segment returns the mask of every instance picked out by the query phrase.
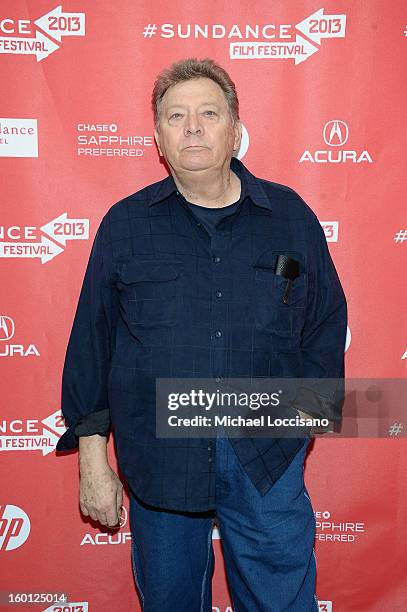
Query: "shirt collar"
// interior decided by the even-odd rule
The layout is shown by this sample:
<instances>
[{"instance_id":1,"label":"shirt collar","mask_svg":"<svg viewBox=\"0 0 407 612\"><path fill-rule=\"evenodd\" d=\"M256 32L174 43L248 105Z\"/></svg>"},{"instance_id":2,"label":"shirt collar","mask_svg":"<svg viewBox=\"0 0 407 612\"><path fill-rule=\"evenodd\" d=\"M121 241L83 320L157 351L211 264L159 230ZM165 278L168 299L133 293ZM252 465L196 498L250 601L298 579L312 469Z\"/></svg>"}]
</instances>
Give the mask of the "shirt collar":
<instances>
[{"instance_id":1,"label":"shirt collar","mask_svg":"<svg viewBox=\"0 0 407 612\"><path fill-rule=\"evenodd\" d=\"M232 156L230 167L239 177L241 181L241 197L242 201L248 195L253 203L261 207L271 210L270 201L259 179L250 172L238 158ZM148 205L150 206L159 202L169 197L172 193L177 191L177 187L171 174L169 176L158 183L150 198Z\"/></svg>"}]
</instances>

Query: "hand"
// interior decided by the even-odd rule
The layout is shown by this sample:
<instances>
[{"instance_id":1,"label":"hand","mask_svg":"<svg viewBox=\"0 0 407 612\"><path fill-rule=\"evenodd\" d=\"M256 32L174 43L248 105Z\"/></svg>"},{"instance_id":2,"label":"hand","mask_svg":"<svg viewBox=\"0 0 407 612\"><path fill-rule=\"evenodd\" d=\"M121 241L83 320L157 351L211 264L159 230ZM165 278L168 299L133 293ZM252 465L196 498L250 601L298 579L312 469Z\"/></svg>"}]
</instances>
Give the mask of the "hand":
<instances>
[{"instance_id":1,"label":"hand","mask_svg":"<svg viewBox=\"0 0 407 612\"><path fill-rule=\"evenodd\" d=\"M82 512L85 516L89 516L94 520L99 522L103 525L111 527L119 526L120 518L120 513L123 500L123 486L119 478L107 462L102 465L87 464L89 465L81 465L80 488L80 507Z\"/></svg>"}]
</instances>

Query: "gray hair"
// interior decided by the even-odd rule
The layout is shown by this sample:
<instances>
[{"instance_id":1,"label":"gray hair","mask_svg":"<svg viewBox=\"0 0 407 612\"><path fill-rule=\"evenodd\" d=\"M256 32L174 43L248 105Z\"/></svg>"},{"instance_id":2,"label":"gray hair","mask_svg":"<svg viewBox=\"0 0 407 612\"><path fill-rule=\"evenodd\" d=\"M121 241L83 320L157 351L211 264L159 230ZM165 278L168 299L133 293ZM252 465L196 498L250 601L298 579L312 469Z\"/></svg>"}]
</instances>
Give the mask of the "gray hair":
<instances>
[{"instance_id":1,"label":"gray hair","mask_svg":"<svg viewBox=\"0 0 407 612\"><path fill-rule=\"evenodd\" d=\"M200 60L193 58L188 58L174 63L169 67L160 72L155 81L151 100L154 117L154 124L157 131L159 126L161 106L161 102L164 95L169 88L181 82L202 77L211 79L220 86L223 91L229 110L233 124L239 120L239 103L235 85L228 73L211 59L207 58Z\"/></svg>"}]
</instances>

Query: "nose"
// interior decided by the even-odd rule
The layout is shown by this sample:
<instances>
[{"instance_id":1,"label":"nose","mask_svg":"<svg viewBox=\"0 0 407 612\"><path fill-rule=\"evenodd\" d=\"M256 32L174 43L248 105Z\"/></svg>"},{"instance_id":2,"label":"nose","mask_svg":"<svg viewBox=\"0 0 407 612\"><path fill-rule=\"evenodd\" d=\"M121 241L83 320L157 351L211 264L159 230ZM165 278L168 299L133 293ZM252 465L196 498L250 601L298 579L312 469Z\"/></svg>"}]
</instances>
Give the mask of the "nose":
<instances>
[{"instance_id":1,"label":"nose","mask_svg":"<svg viewBox=\"0 0 407 612\"><path fill-rule=\"evenodd\" d=\"M199 123L197 116L195 114L191 114L187 116L186 121L184 128L184 132L187 137L190 134L198 134L198 135L202 134L202 128Z\"/></svg>"}]
</instances>

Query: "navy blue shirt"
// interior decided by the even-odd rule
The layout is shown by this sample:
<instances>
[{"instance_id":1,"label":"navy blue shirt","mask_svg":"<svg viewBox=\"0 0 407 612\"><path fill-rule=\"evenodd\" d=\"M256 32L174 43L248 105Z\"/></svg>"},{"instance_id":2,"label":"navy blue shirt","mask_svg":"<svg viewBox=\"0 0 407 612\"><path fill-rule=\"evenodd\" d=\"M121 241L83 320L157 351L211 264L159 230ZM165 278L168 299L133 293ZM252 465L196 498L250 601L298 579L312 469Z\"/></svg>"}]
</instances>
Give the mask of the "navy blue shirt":
<instances>
[{"instance_id":1,"label":"navy blue shirt","mask_svg":"<svg viewBox=\"0 0 407 612\"><path fill-rule=\"evenodd\" d=\"M236 202L222 207L207 207L188 202L189 209L193 214L197 221L197 227L203 225L211 238L216 231L216 227L220 220L234 213L239 205L239 199ZM216 437L227 437L227 430L219 424L216 429Z\"/></svg>"},{"instance_id":2,"label":"navy blue shirt","mask_svg":"<svg viewBox=\"0 0 407 612\"><path fill-rule=\"evenodd\" d=\"M78 447L78 436L97 432L103 435L112 427L121 470L134 494L147 503L166 509L201 512L215 508L215 439L161 439L155 436L155 377L205 378L270 377L344 378L344 353L347 318L346 299L327 247L324 232L315 214L296 192L285 186L253 176L238 158L231 158L231 169L241 179L241 195L231 214L223 217L210 234L192 212L191 205L179 194L172 176L146 187L113 205L102 219L92 247L67 348L62 379L62 413L69 428L59 440L56 450L69 450ZM286 469L304 443L304 438L229 438L237 456L260 495L266 494ZM343 403L305 392L298 408L312 415L327 417L339 424ZM299 276L293 281L288 305L282 302L287 280L273 272L279 254L289 255L300 262Z\"/></svg>"},{"instance_id":3,"label":"navy blue shirt","mask_svg":"<svg viewBox=\"0 0 407 612\"><path fill-rule=\"evenodd\" d=\"M207 207L188 202L189 209L193 214L197 220L197 225L203 224L208 233L212 236L216 230L216 227L219 221L235 212L238 206L240 199L235 202L222 207L212 208Z\"/></svg>"}]
</instances>

